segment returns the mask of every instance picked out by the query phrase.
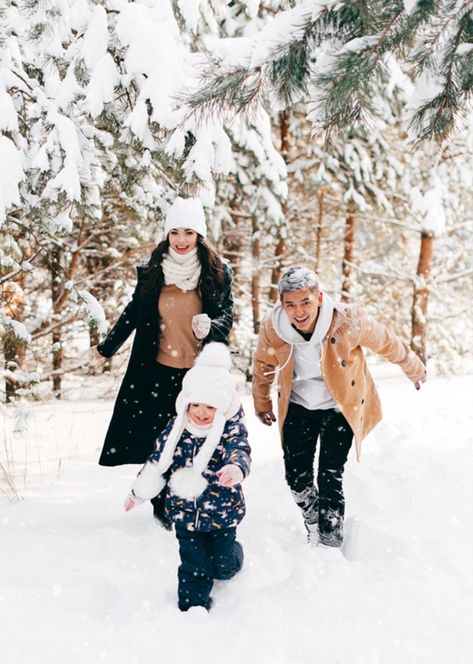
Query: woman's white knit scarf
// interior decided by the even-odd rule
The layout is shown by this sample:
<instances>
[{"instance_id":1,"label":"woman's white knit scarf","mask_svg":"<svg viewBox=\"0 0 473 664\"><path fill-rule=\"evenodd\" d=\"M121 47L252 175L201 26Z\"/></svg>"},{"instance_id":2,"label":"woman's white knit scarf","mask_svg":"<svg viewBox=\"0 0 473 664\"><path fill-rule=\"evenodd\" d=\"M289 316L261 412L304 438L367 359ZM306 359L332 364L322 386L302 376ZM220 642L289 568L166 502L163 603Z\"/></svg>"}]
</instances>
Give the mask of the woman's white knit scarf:
<instances>
[{"instance_id":1,"label":"woman's white knit scarf","mask_svg":"<svg viewBox=\"0 0 473 664\"><path fill-rule=\"evenodd\" d=\"M163 256L162 263L165 285L176 285L181 291L188 291L196 289L198 284L201 272L201 265L197 253L197 247L185 254L179 254L169 246L168 253Z\"/></svg>"}]
</instances>

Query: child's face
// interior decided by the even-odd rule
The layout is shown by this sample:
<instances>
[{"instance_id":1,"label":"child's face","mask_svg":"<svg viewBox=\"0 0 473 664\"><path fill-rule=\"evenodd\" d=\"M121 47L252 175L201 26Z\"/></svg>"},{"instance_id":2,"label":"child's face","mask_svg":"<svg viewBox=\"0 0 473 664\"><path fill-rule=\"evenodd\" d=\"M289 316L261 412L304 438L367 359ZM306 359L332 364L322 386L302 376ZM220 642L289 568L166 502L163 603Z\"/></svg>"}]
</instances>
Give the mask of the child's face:
<instances>
[{"instance_id":1,"label":"child's face","mask_svg":"<svg viewBox=\"0 0 473 664\"><path fill-rule=\"evenodd\" d=\"M199 403L193 403L189 405L188 412L190 418L192 422L198 426L207 426L212 424L215 416L216 408L205 404Z\"/></svg>"}]
</instances>

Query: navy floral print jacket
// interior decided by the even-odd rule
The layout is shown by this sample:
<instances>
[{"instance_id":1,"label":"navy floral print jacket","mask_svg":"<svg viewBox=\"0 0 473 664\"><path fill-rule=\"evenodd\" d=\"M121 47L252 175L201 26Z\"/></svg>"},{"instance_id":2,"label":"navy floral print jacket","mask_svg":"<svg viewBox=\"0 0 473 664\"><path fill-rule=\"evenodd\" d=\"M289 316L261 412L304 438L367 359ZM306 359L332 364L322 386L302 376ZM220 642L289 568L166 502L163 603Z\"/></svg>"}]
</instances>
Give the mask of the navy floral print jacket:
<instances>
[{"instance_id":1,"label":"navy floral print jacket","mask_svg":"<svg viewBox=\"0 0 473 664\"><path fill-rule=\"evenodd\" d=\"M226 422L222 436L203 475L208 482L208 486L200 496L193 500L186 500L172 493L168 485L165 490L165 517L188 530L206 532L223 528L234 527L242 520L245 514L245 504L242 489L240 484L230 488L220 486L215 472L228 464L235 464L242 470L244 478L249 474L251 461L250 456L251 451L248 441L248 434L244 419L243 407L236 414ZM204 442L205 438L199 438L185 430L176 447L173 462L166 476L179 468L192 466L192 461ZM149 456L148 463L158 461L175 419L173 417L157 439L155 452Z\"/></svg>"}]
</instances>

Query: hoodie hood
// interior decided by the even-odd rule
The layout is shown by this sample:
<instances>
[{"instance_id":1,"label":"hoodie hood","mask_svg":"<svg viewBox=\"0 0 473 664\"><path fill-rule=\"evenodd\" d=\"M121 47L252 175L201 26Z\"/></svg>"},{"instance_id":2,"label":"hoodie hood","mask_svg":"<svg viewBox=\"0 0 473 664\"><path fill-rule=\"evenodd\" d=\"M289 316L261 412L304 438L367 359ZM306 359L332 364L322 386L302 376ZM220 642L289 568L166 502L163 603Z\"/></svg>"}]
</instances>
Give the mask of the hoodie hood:
<instances>
[{"instance_id":1,"label":"hoodie hood","mask_svg":"<svg viewBox=\"0 0 473 664\"><path fill-rule=\"evenodd\" d=\"M331 325L334 311L336 307L333 299L326 293L322 291L322 300L316 325L309 342L305 341L303 337L292 325L288 316L282 307L280 300L275 304L271 313L271 319L277 335L287 343L291 345L304 344L308 343L320 344L326 335Z\"/></svg>"}]
</instances>

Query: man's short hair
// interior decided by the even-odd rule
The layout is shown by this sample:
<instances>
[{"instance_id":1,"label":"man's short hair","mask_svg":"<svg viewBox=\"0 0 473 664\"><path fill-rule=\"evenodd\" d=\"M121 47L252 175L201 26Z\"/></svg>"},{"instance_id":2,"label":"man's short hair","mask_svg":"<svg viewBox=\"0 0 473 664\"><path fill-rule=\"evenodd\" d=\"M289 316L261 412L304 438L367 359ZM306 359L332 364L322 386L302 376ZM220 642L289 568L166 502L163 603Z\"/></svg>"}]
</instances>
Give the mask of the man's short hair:
<instances>
[{"instance_id":1,"label":"man's short hair","mask_svg":"<svg viewBox=\"0 0 473 664\"><path fill-rule=\"evenodd\" d=\"M288 269L282 276L279 282L278 287L280 296L286 293L309 289L317 295L320 291L320 281L318 276L314 271L302 266L295 266Z\"/></svg>"}]
</instances>

